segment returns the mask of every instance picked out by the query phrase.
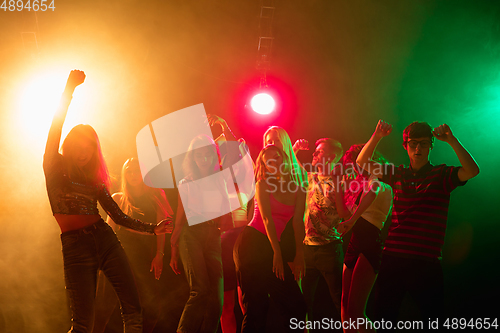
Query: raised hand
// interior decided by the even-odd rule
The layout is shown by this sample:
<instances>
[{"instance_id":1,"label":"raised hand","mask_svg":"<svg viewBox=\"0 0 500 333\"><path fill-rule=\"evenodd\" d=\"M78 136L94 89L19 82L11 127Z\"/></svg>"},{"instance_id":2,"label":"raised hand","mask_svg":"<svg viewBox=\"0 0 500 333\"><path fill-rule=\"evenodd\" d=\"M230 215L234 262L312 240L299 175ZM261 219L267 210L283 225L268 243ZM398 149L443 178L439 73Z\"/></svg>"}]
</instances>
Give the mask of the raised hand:
<instances>
[{"instance_id":1,"label":"raised hand","mask_svg":"<svg viewBox=\"0 0 500 333\"><path fill-rule=\"evenodd\" d=\"M447 142L449 143L454 137L452 132L450 128L446 123L435 128L434 129L432 133L433 133L434 137L441 141Z\"/></svg>"},{"instance_id":2,"label":"raised hand","mask_svg":"<svg viewBox=\"0 0 500 333\"><path fill-rule=\"evenodd\" d=\"M374 134L377 136L382 137L388 136L392 131L393 128L392 125L382 120L379 120L378 125L377 123L376 129Z\"/></svg>"},{"instance_id":3,"label":"raised hand","mask_svg":"<svg viewBox=\"0 0 500 333\"><path fill-rule=\"evenodd\" d=\"M66 90L69 90L74 91L75 88L79 85L83 83L86 77L85 73L83 71L77 70L72 70L69 75L66 85Z\"/></svg>"},{"instance_id":4,"label":"raised hand","mask_svg":"<svg viewBox=\"0 0 500 333\"><path fill-rule=\"evenodd\" d=\"M154 228L155 234L172 233L173 229L173 222L172 218L168 218L159 222Z\"/></svg>"},{"instance_id":5,"label":"raised hand","mask_svg":"<svg viewBox=\"0 0 500 333\"><path fill-rule=\"evenodd\" d=\"M214 126L214 125L218 124L224 129L227 125L226 121L222 118L217 116L217 115L212 114L208 114L207 116L208 122L210 126Z\"/></svg>"},{"instance_id":6,"label":"raised hand","mask_svg":"<svg viewBox=\"0 0 500 333\"><path fill-rule=\"evenodd\" d=\"M294 143L293 148L294 152L296 153L301 150L309 150L308 143L308 141L304 139L299 139Z\"/></svg>"}]
</instances>

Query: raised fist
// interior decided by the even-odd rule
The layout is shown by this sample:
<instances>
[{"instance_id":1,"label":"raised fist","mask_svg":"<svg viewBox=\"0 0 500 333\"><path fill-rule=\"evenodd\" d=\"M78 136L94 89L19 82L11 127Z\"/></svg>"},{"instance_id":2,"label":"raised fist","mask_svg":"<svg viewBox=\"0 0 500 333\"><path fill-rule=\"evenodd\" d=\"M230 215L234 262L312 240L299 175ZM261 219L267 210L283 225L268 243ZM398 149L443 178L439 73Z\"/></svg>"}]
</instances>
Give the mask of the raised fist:
<instances>
[{"instance_id":1,"label":"raised fist","mask_svg":"<svg viewBox=\"0 0 500 333\"><path fill-rule=\"evenodd\" d=\"M435 128L434 129L432 133L433 133L434 137L441 141L448 142L454 137L450 128L446 123Z\"/></svg>"},{"instance_id":2,"label":"raised fist","mask_svg":"<svg viewBox=\"0 0 500 333\"><path fill-rule=\"evenodd\" d=\"M308 143L308 141L304 139L299 139L294 143L293 148L294 152L296 153L300 150L309 150Z\"/></svg>"},{"instance_id":3,"label":"raised fist","mask_svg":"<svg viewBox=\"0 0 500 333\"><path fill-rule=\"evenodd\" d=\"M376 127L375 134L376 135L380 137L384 137L389 135L392 131L392 125L380 119Z\"/></svg>"},{"instance_id":4,"label":"raised fist","mask_svg":"<svg viewBox=\"0 0 500 333\"><path fill-rule=\"evenodd\" d=\"M225 125L226 127L227 125L226 121L222 118L217 116L217 115L212 114L208 114L207 117L208 121L210 126L214 126L214 125L218 124L224 129Z\"/></svg>"},{"instance_id":5,"label":"raised fist","mask_svg":"<svg viewBox=\"0 0 500 333\"><path fill-rule=\"evenodd\" d=\"M72 70L70 73L66 84L66 88L69 88L74 90L77 86L83 83L86 77L85 73L83 71L77 70Z\"/></svg>"}]
</instances>

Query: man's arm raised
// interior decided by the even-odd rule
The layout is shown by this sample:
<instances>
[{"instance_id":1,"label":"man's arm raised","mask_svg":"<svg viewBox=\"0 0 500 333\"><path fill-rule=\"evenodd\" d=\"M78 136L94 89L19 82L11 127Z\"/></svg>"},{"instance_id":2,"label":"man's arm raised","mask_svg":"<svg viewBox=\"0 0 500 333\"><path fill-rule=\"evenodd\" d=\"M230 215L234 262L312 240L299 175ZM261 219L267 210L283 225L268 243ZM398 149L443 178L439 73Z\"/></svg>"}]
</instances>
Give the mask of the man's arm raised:
<instances>
[{"instance_id":1,"label":"man's arm raised","mask_svg":"<svg viewBox=\"0 0 500 333\"><path fill-rule=\"evenodd\" d=\"M476 176L479 174L479 168L476 162L469 152L465 149L458 139L454 136L450 128L447 124L444 124L439 126L433 130L433 134L438 140L446 142L452 147L456 154L461 164L461 167L458 172L458 176L459 180L463 182Z\"/></svg>"},{"instance_id":2,"label":"man's arm raised","mask_svg":"<svg viewBox=\"0 0 500 333\"><path fill-rule=\"evenodd\" d=\"M377 177L381 178L383 175L383 169L379 163L373 161L372 158L374 152L378 144L382 138L389 135L392 131L392 125L380 119L373 134L366 144L364 146L358 156L356 161L359 166L371 174Z\"/></svg>"}]
</instances>

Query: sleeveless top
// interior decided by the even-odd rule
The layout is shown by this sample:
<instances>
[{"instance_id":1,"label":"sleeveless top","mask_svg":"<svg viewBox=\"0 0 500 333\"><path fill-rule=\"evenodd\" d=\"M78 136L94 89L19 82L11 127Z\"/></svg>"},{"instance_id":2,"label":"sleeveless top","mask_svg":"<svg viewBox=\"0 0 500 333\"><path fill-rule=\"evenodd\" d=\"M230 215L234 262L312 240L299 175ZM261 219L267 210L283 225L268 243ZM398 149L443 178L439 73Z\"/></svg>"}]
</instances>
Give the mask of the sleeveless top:
<instances>
[{"instance_id":1,"label":"sleeveless top","mask_svg":"<svg viewBox=\"0 0 500 333\"><path fill-rule=\"evenodd\" d=\"M294 214L295 209L295 205L286 205L276 200L273 194L270 192L270 199L271 213L275 227L279 242L280 241L282 232L283 232L288 222ZM267 236L266 230L264 224L257 202L255 199L255 210L253 220L248 224L263 234Z\"/></svg>"}]
</instances>

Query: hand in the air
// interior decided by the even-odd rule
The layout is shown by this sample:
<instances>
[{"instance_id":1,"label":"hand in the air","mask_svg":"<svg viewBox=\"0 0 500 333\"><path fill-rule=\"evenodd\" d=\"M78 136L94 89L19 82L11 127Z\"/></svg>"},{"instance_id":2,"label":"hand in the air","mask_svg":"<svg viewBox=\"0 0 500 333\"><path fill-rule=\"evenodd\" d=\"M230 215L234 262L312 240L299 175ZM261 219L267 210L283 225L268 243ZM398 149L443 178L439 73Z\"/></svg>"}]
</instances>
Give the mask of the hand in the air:
<instances>
[{"instance_id":1,"label":"hand in the air","mask_svg":"<svg viewBox=\"0 0 500 333\"><path fill-rule=\"evenodd\" d=\"M380 137L384 137L389 135L392 131L393 128L392 125L380 119L376 127L375 134L376 135Z\"/></svg>"},{"instance_id":2,"label":"hand in the air","mask_svg":"<svg viewBox=\"0 0 500 333\"><path fill-rule=\"evenodd\" d=\"M294 143L293 148L294 152L296 153L301 150L309 150L308 143L308 141L304 139L299 139Z\"/></svg>"},{"instance_id":3,"label":"hand in the air","mask_svg":"<svg viewBox=\"0 0 500 333\"><path fill-rule=\"evenodd\" d=\"M210 126L213 126L218 124L224 129L227 125L226 121L222 118L217 116L217 115L212 114L208 114L207 116L208 122Z\"/></svg>"},{"instance_id":4,"label":"hand in the air","mask_svg":"<svg viewBox=\"0 0 500 333\"><path fill-rule=\"evenodd\" d=\"M435 128L434 129L432 133L433 133L434 137L441 141L447 142L449 143L454 137L450 128L446 123Z\"/></svg>"},{"instance_id":5,"label":"hand in the air","mask_svg":"<svg viewBox=\"0 0 500 333\"><path fill-rule=\"evenodd\" d=\"M69 89L73 90L79 85L83 83L86 77L85 73L83 71L77 70L72 70L69 75L66 85L66 89Z\"/></svg>"}]
</instances>

